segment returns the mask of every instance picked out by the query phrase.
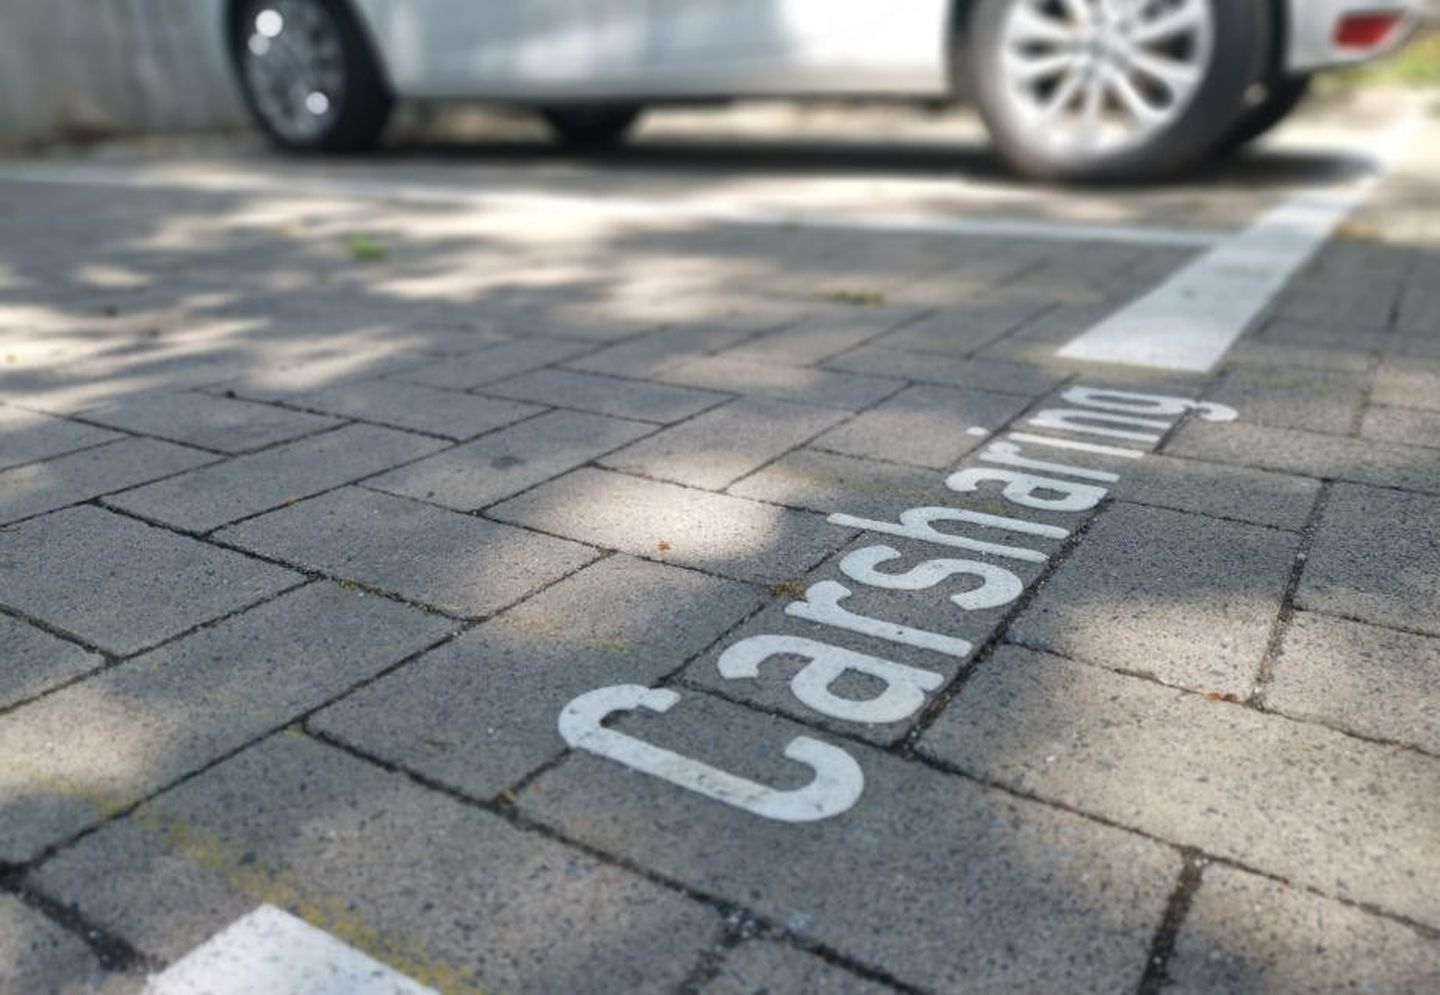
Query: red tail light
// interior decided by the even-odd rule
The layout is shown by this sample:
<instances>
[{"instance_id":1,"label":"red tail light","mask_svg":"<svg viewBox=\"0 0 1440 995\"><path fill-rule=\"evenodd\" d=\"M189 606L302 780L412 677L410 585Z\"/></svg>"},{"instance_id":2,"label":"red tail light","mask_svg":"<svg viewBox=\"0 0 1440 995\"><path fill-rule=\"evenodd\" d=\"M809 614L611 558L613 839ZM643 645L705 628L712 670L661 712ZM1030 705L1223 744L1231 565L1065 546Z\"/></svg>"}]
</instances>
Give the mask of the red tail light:
<instances>
[{"instance_id":1,"label":"red tail light","mask_svg":"<svg viewBox=\"0 0 1440 995\"><path fill-rule=\"evenodd\" d=\"M1334 37L1334 43L1337 47L1352 48L1373 48L1385 43L1403 17L1403 12L1395 11L1384 11L1346 15L1337 22Z\"/></svg>"}]
</instances>

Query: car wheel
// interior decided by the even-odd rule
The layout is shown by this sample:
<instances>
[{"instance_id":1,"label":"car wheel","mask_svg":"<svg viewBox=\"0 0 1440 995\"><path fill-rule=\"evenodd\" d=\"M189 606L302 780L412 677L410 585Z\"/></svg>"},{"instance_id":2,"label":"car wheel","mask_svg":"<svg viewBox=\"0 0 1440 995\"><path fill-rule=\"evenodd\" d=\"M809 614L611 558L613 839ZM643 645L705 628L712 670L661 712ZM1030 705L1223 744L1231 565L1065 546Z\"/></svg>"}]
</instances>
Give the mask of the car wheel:
<instances>
[{"instance_id":1,"label":"car wheel","mask_svg":"<svg viewBox=\"0 0 1440 995\"><path fill-rule=\"evenodd\" d=\"M559 141L568 148L583 151L597 151L612 148L621 143L640 116L642 108L637 105L598 104L548 107L541 110L542 116Z\"/></svg>"},{"instance_id":2,"label":"car wheel","mask_svg":"<svg viewBox=\"0 0 1440 995\"><path fill-rule=\"evenodd\" d=\"M1266 83L1264 96L1259 102L1249 106L1223 142L1219 151L1223 154L1228 154L1261 137L1283 121L1300 103L1308 92L1312 77L1308 75L1296 76L1279 76Z\"/></svg>"},{"instance_id":3,"label":"car wheel","mask_svg":"<svg viewBox=\"0 0 1440 995\"><path fill-rule=\"evenodd\" d=\"M970 86L1002 156L1020 172L1040 179L1094 182L1155 179L1202 161L1230 132L1241 113L1248 88L1265 74L1271 24L1268 4L1250 0L977 0L965 36Z\"/></svg>"},{"instance_id":4,"label":"car wheel","mask_svg":"<svg viewBox=\"0 0 1440 995\"><path fill-rule=\"evenodd\" d=\"M336 152L361 150L375 145L386 124L393 103L365 35L343 2L336 0L240 0L230 38L235 65L244 97L258 125L278 146L295 151Z\"/></svg>"}]
</instances>

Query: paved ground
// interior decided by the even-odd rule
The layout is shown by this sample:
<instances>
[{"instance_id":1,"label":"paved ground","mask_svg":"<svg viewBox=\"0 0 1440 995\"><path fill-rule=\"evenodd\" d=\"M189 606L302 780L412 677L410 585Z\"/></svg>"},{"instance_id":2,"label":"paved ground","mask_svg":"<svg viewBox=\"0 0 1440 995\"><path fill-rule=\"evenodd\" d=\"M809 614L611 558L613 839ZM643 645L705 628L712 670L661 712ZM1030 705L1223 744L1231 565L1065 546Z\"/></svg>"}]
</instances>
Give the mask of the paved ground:
<instances>
[{"instance_id":1,"label":"paved ground","mask_svg":"<svg viewBox=\"0 0 1440 995\"><path fill-rule=\"evenodd\" d=\"M130 991L260 905L275 905L419 982L444 991L1436 992L1440 981L1440 120L1428 118L1375 192L1209 372L1063 361L1056 351L1297 191L1330 191L1386 125L1385 114L1315 115L1216 175L1166 189L1066 193L1007 182L953 116L917 121L890 112L798 118L677 119L611 162L570 161L524 140L446 148L413 143L368 162L294 164L252 149L154 149L0 165L0 991Z\"/></svg>"}]
</instances>

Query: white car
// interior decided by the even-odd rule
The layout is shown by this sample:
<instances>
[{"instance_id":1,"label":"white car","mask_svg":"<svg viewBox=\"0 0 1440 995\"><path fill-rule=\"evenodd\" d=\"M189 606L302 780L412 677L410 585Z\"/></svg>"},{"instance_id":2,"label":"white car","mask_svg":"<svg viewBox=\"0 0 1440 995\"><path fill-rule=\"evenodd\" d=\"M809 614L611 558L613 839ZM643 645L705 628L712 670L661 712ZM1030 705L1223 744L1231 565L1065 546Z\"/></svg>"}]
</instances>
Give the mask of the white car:
<instances>
[{"instance_id":1,"label":"white car","mask_svg":"<svg viewBox=\"0 0 1440 995\"><path fill-rule=\"evenodd\" d=\"M620 141L646 105L767 97L974 98L1003 157L1022 174L1060 180L1142 179L1169 174L1251 140L1278 122L1299 102L1314 71L1382 55L1407 38L1427 0L701 0L229 0L227 32L239 81L259 125L280 145L293 150L360 150L378 141L395 100L486 100L534 107L567 145L596 150Z\"/></svg>"}]
</instances>

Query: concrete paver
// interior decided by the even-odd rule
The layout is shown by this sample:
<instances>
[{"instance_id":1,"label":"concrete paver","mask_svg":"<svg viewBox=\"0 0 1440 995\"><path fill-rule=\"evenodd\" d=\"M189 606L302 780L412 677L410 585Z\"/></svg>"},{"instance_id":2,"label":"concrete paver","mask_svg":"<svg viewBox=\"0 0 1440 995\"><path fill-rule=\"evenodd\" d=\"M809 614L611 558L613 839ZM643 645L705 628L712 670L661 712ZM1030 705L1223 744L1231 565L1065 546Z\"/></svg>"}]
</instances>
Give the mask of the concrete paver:
<instances>
[{"instance_id":1,"label":"concrete paver","mask_svg":"<svg viewBox=\"0 0 1440 995\"><path fill-rule=\"evenodd\" d=\"M1440 497L1345 484L1336 485L1327 503L1296 596L1297 605L1358 619L1440 635L1440 615L1434 610L1440 596Z\"/></svg>"},{"instance_id":2,"label":"concrete paver","mask_svg":"<svg viewBox=\"0 0 1440 995\"><path fill-rule=\"evenodd\" d=\"M576 755L530 785L518 798L522 811L572 838L643 864L697 888L755 909L784 928L908 984L933 989L1112 991L1133 988L1143 973L1149 942L1179 868L1178 856L1159 844L858 747L848 747L867 774L867 792L847 817L802 825L765 820L586 754ZM691 692L663 716L646 713L628 717L619 728L630 734L766 784L795 785L801 772L779 752L803 728Z\"/></svg>"},{"instance_id":3,"label":"concrete paver","mask_svg":"<svg viewBox=\"0 0 1440 995\"><path fill-rule=\"evenodd\" d=\"M1256 680L1292 567L1297 541L1294 535L1166 510L1119 504L1104 513L1075 551L1017 621L1011 637L1020 643L1126 671L1150 675L1170 685L1245 697Z\"/></svg>"},{"instance_id":4,"label":"concrete paver","mask_svg":"<svg viewBox=\"0 0 1440 995\"><path fill-rule=\"evenodd\" d=\"M1064 376L1035 366L987 359L965 359L928 353L917 353L869 345L846 352L825 361L824 367L833 370L949 386L1037 396L1048 392L1063 382Z\"/></svg>"},{"instance_id":5,"label":"concrete paver","mask_svg":"<svg viewBox=\"0 0 1440 995\"><path fill-rule=\"evenodd\" d=\"M366 486L463 511L478 510L526 490L653 431L654 425L576 412L554 411L369 480Z\"/></svg>"},{"instance_id":6,"label":"concrete paver","mask_svg":"<svg viewBox=\"0 0 1440 995\"><path fill-rule=\"evenodd\" d=\"M961 390L939 386L913 386L821 436L813 445L817 448L852 456L906 463L938 470L948 469L964 455L983 443L986 437L970 433L973 427L992 429L1009 421L1027 407L1027 399L972 389Z\"/></svg>"},{"instance_id":7,"label":"concrete paver","mask_svg":"<svg viewBox=\"0 0 1440 995\"><path fill-rule=\"evenodd\" d=\"M1440 870L1436 835L1440 820L1440 760L1361 742L1337 732L1019 648L1005 648L981 667L925 736L921 750L976 776L1236 861L1335 897L1366 904L1431 925L1440 924L1440 901L1428 884Z\"/></svg>"},{"instance_id":8,"label":"concrete paver","mask_svg":"<svg viewBox=\"0 0 1440 995\"><path fill-rule=\"evenodd\" d=\"M420 773L477 799L491 799L559 754L565 745L554 732L555 717L571 699L597 686L615 683L647 684L665 677L759 605L759 597L747 585L619 555L594 564L396 673L340 701L315 717L310 727L384 760Z\"/></svg>"},{"instance_id":9,"label":"concrete paver","mask_svg":"<svg viewBox=\"0 0 1440 995\"><path fill-rule=\"evenodd\" d=\"M1207 399L1244 411L1246 424L1270 425L1330 434L1349 434L1367 394L1368 376L1362 372L1352 373L1297 369L1288 363L1267 367L1248 365L1231 373Z\"/></svg>"},{"instance_id":10,"label":"concrete paver","mask_svg":"<svg viewBox=\"0 0 1440 995\"><path fill-rule=\"evenodd\" d=\"M370 586L459 616L487 616L595 559L600 554L579 544L539 535L391 495L349 487L269 513L216 533L217 540L301 567Z\"/></svg>"},{"instance_id":11,"label":"concrete paver","mask_svg":"<svg viewBox=\"0 0 1440 995\"><path fill-rule=\"evenodd\" d=\"M600 465L615 470L716 491L826 430L845 416L838 410L763 398L741 398L632 444L599 460Z\"/></svg>"},{"instance_id":12,"label":"concrete paver","mask_svg":"<svg viewBox=\"0 0 1440 995\"><path fill-rule=\"evenodd\" d=\"M849 538L850 533L810 514L774 507L736 498L600 470L582 469L543 485L522 496L492 508L489 514L502 521L655 560L711 571L732 578L770 584L784 582L804 572Z\"/></svg>"},{"instance_id":13,"label":"concrete paver","mask_svg":"<svg viewBox=\"0 0 1440 995\"><path fill-rule=\"evenodd\" d=\"M1440 411L1440 358L1429 360L1406 357L1390 359L1381 364L1374 377L1371 399L1374 403L1430 411Z\"/></svg>"},{"instance_id":14,"label":"concrete paver","mask_svg":"<svg viewBox=\"0 0 1440 995\"><path fill-rule=\"evenodd\" d=\"M264 901L295 907L312 923L421 982L451 990L664 992L675 988L721 931L716 912L634 875L529 832L331 748L294 735L281 735L251 748L82 841L46 865L36 884L111 929L151 956L174 959Z\"/></svg>"},{"instance_id":15,"label":"concrete paver","mask_svg":"<svg viewBox=\"0 0 1440 995\"><path fill-rule=\"evenodd\" d=\"M120 434L105 429L18 408L0 406L0 470L119 439Z\"/></svg>"},{"instance_id":16,"label":"concrete paver","mask_svg":"<svg viewBox=\"0 0 1440 995\"><path fill-rule=\"evenodd\" d=\"M525 372L580 355L595 348L592 343L563 339L551 339L535 336L494 345L459 359L446 359L432 364L398 372L392 375L397 379L426 386L464 390L506 379Z\"/></svg>"},{"instance_id":17,"label":"concrete paver","mask_svg":"<svg viewBox=\"0 0 1440 995\"><path fill-rule=\"evenodd\" d=\"M563 369L545 368L482 387L486 394L568 408L621 418L666 424L682 420L724 402L728 396L713 392Z\"/></svg>"},{"instance_id":18,"label":"concrete paver","mask_svg":"<svg viewBox=\"0 0 1440 995\"><path fill-rule=\"evenodd\" d=\"M1168 971L1173 991L1192 995L1214 992L1320 993L1371 992L1420 995L1440 987L1440 941L1422 935L1408 926L1223 865L1207 868L1180 933Z\"/></svg>"},{"instance_id":19,"label":"concrete paver","mask_svg":"<svg viewBox=\"0 0 1440 995\"><path fill-rule=\"evenodd\" d=\"M701 990L702 995L755 995L759 992L785 992L794 995L884 995L895 990L890 987L850 973L814 955L763 940L754 940L744 943L728 955L716 975Z\"/></svg>"},{"instance_id":20,"label":"concrete paver","mask_svg":"<svg viewBox=\"0 0 1440 995\"><path fill-rule=\"evenodd\" d=\"M1192 423L1183 426L1166 447L1165 454L1268 469L1275 471L1435 493L1440 493L1440 452L1428 448L1241 423L1221 425Z\"/></svg>"},{"instance_id":21,"label":"concrete paver","mask_svg":"<svg viewBox=\"0 0 1440 995\"><path fill-rule=\"evenodd\" d=\"M413 609L329 584L316 584L294 592L0 716L0 743L8 762L0 773L0 814L11 829L0 840L0 860L19 863L101 821L187 773L201 768L251 739L280 726L446 635L454 624Z\"/></svg>"},{"instance_id":22,"label":"concrete paver","mask_svg":"<svg viewBox=\"0 0 1440 995\"><path fill-rule=\"evenodd\" d=\"M714 390L722 390L858 411L900 390L904 385L902 381L807 368L783 366L744 359L718 356L688 359L663 366L656 377L665 382Z\"/></svg>"},{"instance_id":23,"label":"concrete paver","mask_svg":"<svg viewBox=\"0 0 1440 995\"><path fill-rule=\"evenodd\" d=\"M1363 437L1385 442L1392 442L1418 446L1440 447L1440 411L1423 411L1379 405L1366 409L1359 432Z\"/></svg>"},{"instance_id":24,"label":"concrete paver","mask_svg":"<svg viewBox=\"0 0 1440 995\"><path fill-rule=\"evenodd\" d=\"M734 495L828 514L841 512L863 517L887 518L901 508L943 505L953 499L953 493L944 488L943 477L933 471L899 464L863 459L811 449L798 449L765 466L730 487L727 491Z\"/></svg>"},{"instance_id":25,"label":"concrete paver","mask_svg":"<svg viewBox=\"0 0 1440 995\"><path fill-rule=\"evenodd\" d=\"M106 973L84 942L35 910L10 895L0 894L0 990L18 993L66 992L98 989Z\"/></svg>"},{"instance_id":26,"label":"concrete paver","mask_svg":"<svg viewBox=\"0 0 1440 995\"><path fill-rule=\"evenodd\" d=\"M1085 455L1084 464L1121 474L1111 489L1113 496L1126 501L1297 531L1307 523L1322 487L1317 479L1223 464L1153 455L1131 466L1124 466L1123 462Z\"/></svg>"},{"instance_id":27,"label":"concrete paver","mask_svg":"<svg viewBox=\"0 0 1440 995\"><path fill-rule=\"evenodd\" d=\"M541 413L545 409L537 406L498 400L389 380L374 380L347 384L290 398L288 402L297 407L309 408L376 424L428 433L462 441Z\"/></svg>"},{"instance_id":28,"label":"concrete paver","mask_svg":"<svg viewBox=\"0 0 1440 995\"><path fill-rule=\"evenodd\" d=\"M340 419L192 391L171 391L143 394L99 407L85 409L79 414L86 420L201 448L236 454L287 441L340 425Z\"/></svg>"},{"instance_id":29,"label":"concrete paver","mask_svg":"<svg viewBox=\"0 0 1440 995\"><path fill-rule=\"evenodd\" d=\"M301 581L295 573L89 506L46 515L0 532L0 604L29 615L111 653L130 654L207 621L231 613Z\"/></svg>"},{"instance_id":30,"label":"concrete paver","mask_svg":"<svg viewBox=\"0 0 1440 995\"><path fill-rule=\"evenodd\" d=\"M203 532L377 473L395 465L419 459L445 446L440 440L368 425L354 425L207 467L118 495L110 500L112 506L189 531Z\"/></svg>"},{"instance_id":31,"label":"concrete paver","mask_svg":"<svg viewBox=\"0 0 1440 995\"><path fill-rule=\"evenodd\" d=\"M7 659L4 670L4 679L0 686L0 709L6 708L97 668L105 662L102 656L0 612L0 644L6 648Z\"/></svg>"},{"instance_id":32,"label":"concrete paver","mask_svg":"<svg viewBox=\"0 0 1440 995\"><path fill-rule=\"evenodd\" d=\"M1361 735L1410 744L1440 756L1440 704L1432 694L1440 675L1440 639L1427 638L1309 612L1297 612L1287 628L1265 701L1269 708L1298 718L1315 719Z\"/></svg>"},{"instance_id":33,"label":"concrete paver","mask_svg":"<svg viewBox=\"0 0 1440 995\"><path fill-rule=\"evenodd\" d=\"M74 452L41 462L30 463L0 472L0 522L10 522L89 500L100 495L125 489L213 462L213 454L152 439L124 438L118 441Z\"/></svg>"}]
</instances>

